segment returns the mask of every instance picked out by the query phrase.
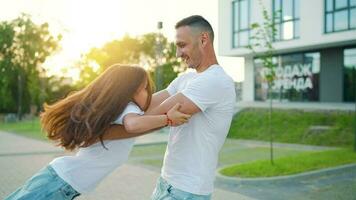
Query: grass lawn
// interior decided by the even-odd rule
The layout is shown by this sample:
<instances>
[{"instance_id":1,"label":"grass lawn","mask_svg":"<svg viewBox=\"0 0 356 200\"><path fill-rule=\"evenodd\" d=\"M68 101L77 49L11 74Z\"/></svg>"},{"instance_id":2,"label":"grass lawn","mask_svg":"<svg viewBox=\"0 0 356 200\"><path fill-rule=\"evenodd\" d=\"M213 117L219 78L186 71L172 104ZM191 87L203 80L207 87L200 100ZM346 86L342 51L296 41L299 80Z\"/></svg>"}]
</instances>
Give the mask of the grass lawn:
<instances>
[{"instance_id":1,"label":"grass lawn","mask_svg":"<svg viewBox=\"0 0 356 200\"><path fill-rule=\"evenodd\" d=\"M274 109L272 115L272 132L274 135L274 142L292 143L331 146L349 147L353 145L354 137L355 121L353 112L333 112L329 111L317 112L309 112L301 110L280 110ZM269 141L268 126L268 109L246 109L236 115L232 122L228 137L236 139L248 139ZM330 129L319 133L314 133L310 131L310 126L328 126Z\"/></svg>"},{"instance_id":2,"label":"grass lawn","mask_svg":"<svg viewBox=\"0 0 356 200\"><path fill-rule=\"evenodd\" d=\"M337 150L331 150L319 152L307 152L296 155L275 159L275 164L272 166L269 160L264 160L256 161L248 163L233 165L220 170L223 175L237 177L266 177L288 175L295 174L303 172L332 167L340 165L352 163L356 163L356 153L351 149L341 149Z\"/></svg>"},{"instance_id":3,"label":"grass lawn","mask_svg":"<svg viewBox=\"0 0 356 200\"><path fill-rule=\"evenodd\" d=\"M233 141L227 141L222 148L219 158L219 166L223 166L230 165L236 163L245 163L258 160L265 160L269 158L269 148L265 147L242 147L237 144ZM166 144L158 144L160 145L155 145L135 146L132 151L130 155L131 162L137 163L154 167L159 168L161 167L166 147ZM306 151L294 149L280 148L275 148L275 158L297 155Z\"/></svg>"},{"instance_id":4,"label":"grass lawn","mask_svg":"<svg viewBox=\"0 0 356 200\"><path fill-rule=\"evenodd\" d=\"M47 140L45 133L41 132L40 123L38 118L34 118L33 120L25 120L20 122L10 123L0 123L0 130L2 130L18 134L28 137L30 137L43 140Z\"/></svg>"},{"instance_id":5,"label":"grass lawn","mask_svg":"<svg viewBox=\"0 0 356 200\"><path fill-rule=\"evenodd\" d=\"M162 158L164 154L166 149L166 144L157 144L155 145L147 145L135 146L132 151L131 150L130 156L139 157L144 157L151 156L162 155Z\"/></svg>"},{"instance_id":6,"label":"grass lawn","mask_svg":"<svg viewBox=\"0 0 356 200\"><path fill-rule=\"evenodd\" d=\"M220 153L219 158L219 166L235 164L240 163L244 163L253 161L260 160L268 159L270 155L270 149L267 147L257 147L247 148L232 150L227 150L225 145L224 144L223 148ZM277 158L296 155L304 151L299 150L282 148L275 148L274 150L274 154L275 158Z\"/></svg>"}]
</instances>

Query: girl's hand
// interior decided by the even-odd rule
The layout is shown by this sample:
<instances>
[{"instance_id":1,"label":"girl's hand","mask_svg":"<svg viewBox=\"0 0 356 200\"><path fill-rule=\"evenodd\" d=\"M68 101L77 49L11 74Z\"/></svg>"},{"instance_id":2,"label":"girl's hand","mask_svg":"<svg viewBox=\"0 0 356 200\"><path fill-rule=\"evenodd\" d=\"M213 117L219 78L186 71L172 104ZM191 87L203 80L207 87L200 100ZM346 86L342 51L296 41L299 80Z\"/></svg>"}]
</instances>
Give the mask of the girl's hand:
<instances>
[{"instance_id":1,"label":"girl's hand","mask_svg":"<svg viewBox=\"0 0 356 200\"><path fill-rule=\"evenodd\" d=\"M191 115L185 114L179 111L181 104L178 103L170 109L167 113L168 118L172 121L171 126L178 126L184 123L188 122L188 121L191 117Z\"/></svg>"}]
</instances>

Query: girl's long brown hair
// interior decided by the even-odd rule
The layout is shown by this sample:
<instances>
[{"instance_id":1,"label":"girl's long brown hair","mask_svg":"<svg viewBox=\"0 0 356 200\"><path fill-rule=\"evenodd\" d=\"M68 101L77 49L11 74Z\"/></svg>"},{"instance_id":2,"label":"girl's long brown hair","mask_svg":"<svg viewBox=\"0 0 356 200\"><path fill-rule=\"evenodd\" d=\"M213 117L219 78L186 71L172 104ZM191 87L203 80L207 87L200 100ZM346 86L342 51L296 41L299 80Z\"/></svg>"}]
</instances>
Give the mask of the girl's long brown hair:
<instances>
[{"instance_id":1,"label":"girl's long brown hair","mask_svg":"<svg viewBox=\"0 0 356 200\"><path fill-rule=\"evenodd\" d=\"M103 145L103 136L110 125L123 111L129 102L133 100L133 96L141 87L145 80L148 82L147 90L149 95L145 106L142 110L147 110L151 100L152 92L152 86L147 72L141 67L126 66L117 64L106 69L103 73L87 86L83 89L70 95L67 97L51 105L44 104L44 111L41 115L41 119L42 129L46 131L48 138L55 141L58 145L63 147L68 150L73 150L79 147L86 147L100 140Z\"/></svg>"}]
</instances>

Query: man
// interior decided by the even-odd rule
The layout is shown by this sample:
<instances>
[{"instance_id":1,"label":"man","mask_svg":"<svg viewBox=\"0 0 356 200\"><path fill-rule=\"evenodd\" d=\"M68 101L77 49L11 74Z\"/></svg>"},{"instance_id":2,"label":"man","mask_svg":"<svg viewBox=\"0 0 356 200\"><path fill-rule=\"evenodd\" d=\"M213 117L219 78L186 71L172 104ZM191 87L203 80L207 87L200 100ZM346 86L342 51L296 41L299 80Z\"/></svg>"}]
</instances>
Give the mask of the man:
<instances>
[{"instance_id":1,"label":"man","mask_svg":"<svg viewBox=\"0 0 356 200\"><path fill-rule=\"evenodd\" d=\"M233 115L233 109L236 98L233 81L218 64L213 46L214 34L211 26L207 20L200 16L191 16L180 21L176 25L176 34L177 56L182 58L187 64L189 68L195 69L195 72L188 72L176 78L166 89L154 94L152 100L149 110L144 114L160 114L165 113L173 106L179 103L181 112L193 115L189 122L180 126L171 127L169 138L160 177L151 198L154 200L181 199L197 199L201 200L210 199L213 191L213 185L218 158L218 155L227 135ZM146 133L129 133L121 126L112 126L104 137L104 139L120 139L139 136Z\"/></svg>"},{"instance_id":2,"label":"man","mask_svg":"<svg viewBox=\"0 0 356 200\"><path fill-rule=\"evenodd\" d=\"M213 186L218 159L218 155L227 135L233 115L233 110L236 96L233 81L218 64L213 46L214 34L212 27L207 20L200 16L195 15L186 18L180 21L176 25L176 36L177 56L182 58L187 64L189 68L195 69L195 72L188 72L178 77L169 85L167 89L154 94L150 108L149 113L158 114L167 112L169 108L173 106L177 103L181 104L181 112L193 115L189 122L183 125L170 128L170 133L160 177L151 198L154 200L171 199L210 199L213 191Z\"/></svg>"}]
</instances>

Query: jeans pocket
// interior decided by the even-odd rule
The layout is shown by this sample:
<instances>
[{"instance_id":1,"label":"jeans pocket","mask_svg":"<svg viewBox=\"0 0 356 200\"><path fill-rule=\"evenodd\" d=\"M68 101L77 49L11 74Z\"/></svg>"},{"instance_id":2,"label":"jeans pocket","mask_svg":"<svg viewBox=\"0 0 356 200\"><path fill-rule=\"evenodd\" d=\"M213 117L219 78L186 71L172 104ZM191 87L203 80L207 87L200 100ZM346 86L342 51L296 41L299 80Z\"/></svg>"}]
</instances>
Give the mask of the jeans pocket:
<instances>
[{"instance_id":1,"label":"jeans pocket","mask_svg":"<svg viewBox=\"0 0 356 200\"><path fill-rule=\"evenodd\" d=\"M61 193L62 193L65 198L65 199L70 200L74 199L76 197L80 196L80 193L79 193L75 190L68 184L65 184L64 186L60 188Z\"/></svg>"},{"instance_id":2,"label":"jeans pocket","mask_svg":"<svg viewBox=\"0 0 356 200\"><path fill-rule=\"evenodd\" d=\"M172 199L179 200L188 200L193 198L190 198L190 193L185 192L181 190L173 188L174 187L170 187L167 191L168 191L169 195Z\"/></svg>"}]
</instances>

